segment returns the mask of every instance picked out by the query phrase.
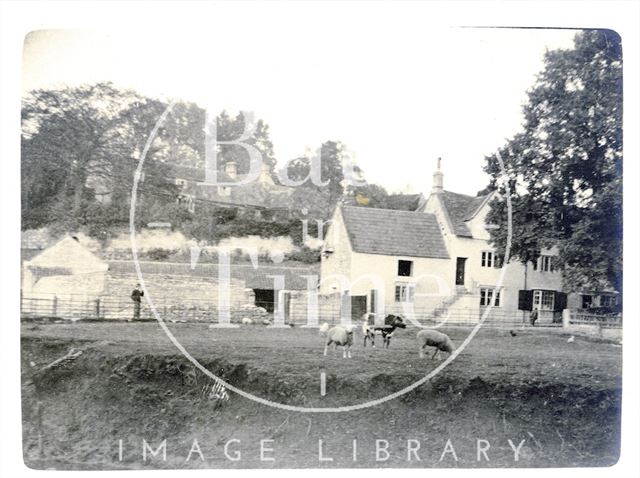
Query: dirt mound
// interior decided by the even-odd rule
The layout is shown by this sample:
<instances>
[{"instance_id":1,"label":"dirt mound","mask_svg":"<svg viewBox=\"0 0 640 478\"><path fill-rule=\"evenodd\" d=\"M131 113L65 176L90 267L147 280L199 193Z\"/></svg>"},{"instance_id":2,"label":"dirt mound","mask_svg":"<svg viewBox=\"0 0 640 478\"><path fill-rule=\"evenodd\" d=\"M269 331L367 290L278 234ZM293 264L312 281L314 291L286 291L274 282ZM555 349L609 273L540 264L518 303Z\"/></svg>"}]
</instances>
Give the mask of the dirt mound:
<instances>
[{"instance_id":1,"label":"dirt mound","mask_svg":"<svg viewBox=\"0 0 640 478\"><path fill-rule=\"evenodd\" d=\"M23 416L25 461L30 467L89 468L189 467L194 466L221 467L235 466L218 453L205 464L185 464L193 436L216 447L230 438L247 441L271 437L287 451L279 465L285 467L318 466L314 458L304 458L309 450L317 450L317 439L340 440L383 438L400 442L413 437L427 441L436 459L419 466L536 466L607 465L616 461L619 448L620 389L588 387L580 383L551 383L540 380L468 378L442 374L429 383L384 405L346 414L305 415L289 414L231 394L226 401L211 398L212 380L179 354L131 353L124 355L107 354L98 343L48 340L23 340ZM309 406L331 406L362 402L364 397L381 396L401 389L416 378L406 373L373 372L370 376L327 374L327 388L334 395L320 398L316 376L303 369L293 374L220 358L207 358L200 363L220 377L243 390L277 402ZM157 443L164 439L177 446L176 459L143 464L138 453L126 453L122 462L118 455L118 439L139 451L142 438ZM70 346L84 349L83 355L70 366L39 375L40 367L67 353ZM442 463L437 460L447 436L470 451L457 463ZM475 437L495 440L492 463L476 462ZM522 460L515 465L506 439L526 441ZM241 463L243 467L263 466L255 453ZM373 458L360 462L357 466L378 466ZM347 448L347 441L335 451L337 457ZM395 466L417 466L399 460Z\"/></svg>"}]
</instances>

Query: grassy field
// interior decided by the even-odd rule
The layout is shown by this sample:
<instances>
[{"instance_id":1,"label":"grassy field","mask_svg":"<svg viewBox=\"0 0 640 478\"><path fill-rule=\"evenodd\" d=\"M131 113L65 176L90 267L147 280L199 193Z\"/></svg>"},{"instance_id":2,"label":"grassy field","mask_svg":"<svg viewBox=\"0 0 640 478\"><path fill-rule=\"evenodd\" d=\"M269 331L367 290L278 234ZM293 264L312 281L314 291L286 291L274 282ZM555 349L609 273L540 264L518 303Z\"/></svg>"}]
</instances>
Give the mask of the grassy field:
<instances>
[{"instance_id":1,"label":"grassy field","mask_svg":"<svg viewBox=\"0 0 640 478\"><path fill-rule=\"evenodd\" d=\"M262 405L232 393L229 400L221 405L203 398L201 391L211 381L182 356L156 323L79 323L71 324L22 324L24 449L26 464L36 468L56 468L289 467L574 466L578 465L607 466L617 461L621 375L621 347L616 344L578 337L570 344L560 329L518 329L513 337L508 330L482 329L460 356L428 383L396 399L365 410L327 414L290 412ZM256 325L224 330L209 329L206 324L170 324L173 334L205 367L245 391L276 402L307 407L332 407L358 404L393 393L421 379L441 362L418 358L414 329L396 331L390 350L362 348L362 336L357 334L352 359L343 359L340 353L322 357L323 340L314 329L272 329ZM40 378L34 372L67 352L72 346L84 353L73 365ZM154 448L167 439L167 461L158 456L143 460L141 440L146 439ZM444 329L458 346L471 329ZM233 462L223 452L229 439L242 458ZM260 460L260 440L270 440L265 458L274 457L276 462ZM490 447L485 456L478 453L478 440L486 440ZM196 438L203 455L194 454L185 461ZM321 396L320 373L326 373L326 396ZM334 461L319 461L319 440L323 441L323 455ZM517 462L510 442L520 448ZM380 448L389 447L376 455L376 439ZM120 461L118 440L122 440L122 457Z\"/></svg>"}]
</instances>

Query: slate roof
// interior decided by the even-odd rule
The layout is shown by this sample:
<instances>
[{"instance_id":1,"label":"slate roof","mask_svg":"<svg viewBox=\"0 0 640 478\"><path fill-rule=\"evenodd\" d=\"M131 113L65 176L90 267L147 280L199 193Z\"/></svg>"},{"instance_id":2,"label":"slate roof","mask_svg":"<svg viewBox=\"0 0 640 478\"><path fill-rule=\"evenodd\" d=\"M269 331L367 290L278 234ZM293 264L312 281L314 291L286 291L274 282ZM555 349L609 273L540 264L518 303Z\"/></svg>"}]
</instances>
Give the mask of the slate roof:
<instances>
[{"instance_id":1,"label":"slate roof","mask_svg":"<svg viewBox=\"0 0 640 478\"><path fill-rule=\"evenodd\" d=\"M471 219L476 214L478 210L486 201L488 195L478 196L475 197L448 191L443 191L441 195L442 201L448 215L452 223L455 235L466 237L472 237L471 231L465 222Z\"/></svg>"},{"instance_id":2,"label":"slate roof","mask_svg":"<svg viewBox=\"0 0 640 478\"><path fill-rule=\"evenodd\" d=\"M357 252L397 256L423 257L449 259L449 256L436 218L433 214L411 211L404 211L359 207L343 206L341 210L352 248Z\"/></svg>"}]
</instances>

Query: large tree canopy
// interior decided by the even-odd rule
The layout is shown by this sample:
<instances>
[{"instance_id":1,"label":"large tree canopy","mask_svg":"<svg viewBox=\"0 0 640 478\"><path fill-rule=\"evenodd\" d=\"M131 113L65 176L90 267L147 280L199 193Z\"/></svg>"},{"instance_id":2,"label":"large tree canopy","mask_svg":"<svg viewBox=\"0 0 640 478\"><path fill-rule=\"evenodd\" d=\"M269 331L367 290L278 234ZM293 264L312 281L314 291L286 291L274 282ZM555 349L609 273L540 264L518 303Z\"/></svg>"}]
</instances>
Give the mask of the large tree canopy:
<instances>
[{"instance_id":1,"label":"large tree canopy","mask_svg":"<svg viewBox=\"0 0 640 478\"><path fill-rule=\"evenodd\" d=\"M120 89L108 82L54 90L34 90L24 97L22 112L22 228L50 226L63 230L85 229L102 237L127 224L129 219L129 197L132 190L134 173L150 132L168 106L167 102L143 96L134 91ZM136 218L140 224L153 220L170 220L179 225L190 218L175 206L178 193L172 168L178 164L204 170L204 136L205 110L195 104L182 101L174 103L171 113L163 121L147 154L144 171L144 181L138 185L138 201ZM253 133L247 142L258 149L272 172L276 164L267 124L258 119L251 129ZM234 139L244 132L246 115L240 114L233 118L223 111L217 118L218 140ZM242 147L222 144L219 148L219 164L235 160L242 175L248 171L248 156ZM108 205L98 201L96 194L98 190L106 191L112 199Z\"/></svg>"},{"instance_id":2,"label":"large tree canopy","mask_svg":"<svg viewBox=\"0 0 640 478\"><path fill-rule=\"evenodd\" d=\"M502 174L497 155L487 156L485 169L492 177L492 186L498 189L502 198L494 200L488 221L502 227L491 230L493 243L502 249L506 245L507 213L504 199L506 179L510 185L513 208L513 227L512 254L524 263L538 258L541 248L557 246L560 252L559 261L568 290L595 290L611 287L622 290L622 56L620 38L614 31L592 30L577 33L573 49L549 51L545 57L545 67L528 95L528 101L524 108L523 130L498 151L504 162L506 177Z\"/></svg>"}]
</instances>

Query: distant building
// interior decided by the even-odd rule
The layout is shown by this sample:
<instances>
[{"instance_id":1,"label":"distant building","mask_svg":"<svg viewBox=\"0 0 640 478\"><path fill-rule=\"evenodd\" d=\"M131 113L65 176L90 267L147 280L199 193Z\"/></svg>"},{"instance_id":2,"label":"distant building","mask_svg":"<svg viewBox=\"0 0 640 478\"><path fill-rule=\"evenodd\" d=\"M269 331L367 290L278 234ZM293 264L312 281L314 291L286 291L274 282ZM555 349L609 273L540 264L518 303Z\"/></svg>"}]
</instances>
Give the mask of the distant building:
<instances>
[{"instance_id":1,"label":"distant building","mask_svg":"<svg viewBox=\"0 0 640 478\"><path fill-rule=\"evenodd\" d=\"M274 182L266 165L262 169L258 178L247 184L236 184L243 178L238 175L237 164L233 161L228 161L225 165L224 170L216 171L218 183L233 183L231 184L209 185L205 184L205 169L186 166L175 166L175 183L180 189L177 200L178 204L193 213L200 204L208 204L235 209L242 214L253 215L258 218L271 219L289 217L291 198L295 188L278 185Z\"/></svg>"}]
</instances>

